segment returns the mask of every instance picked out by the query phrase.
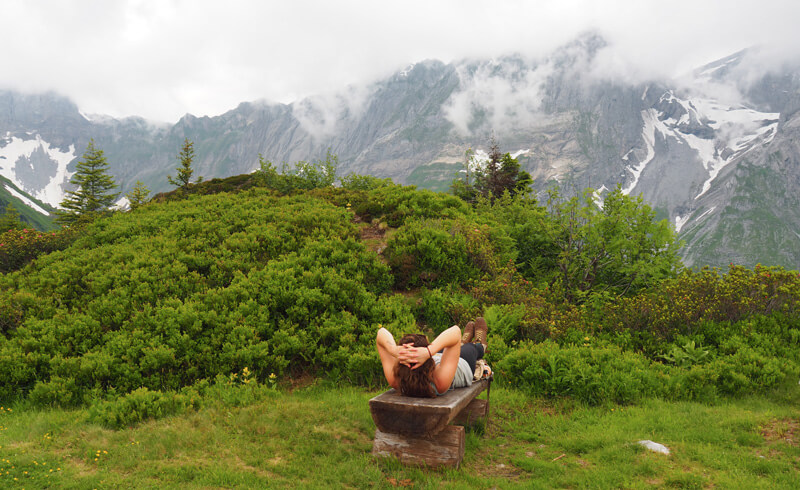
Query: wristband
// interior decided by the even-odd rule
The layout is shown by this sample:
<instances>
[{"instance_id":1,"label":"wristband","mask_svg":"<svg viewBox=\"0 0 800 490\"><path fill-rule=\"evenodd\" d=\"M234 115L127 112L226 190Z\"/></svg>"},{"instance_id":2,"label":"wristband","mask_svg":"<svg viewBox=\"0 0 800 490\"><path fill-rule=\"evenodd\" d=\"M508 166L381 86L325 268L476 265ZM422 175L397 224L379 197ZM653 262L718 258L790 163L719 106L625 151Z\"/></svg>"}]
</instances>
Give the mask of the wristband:
<instances>
[{"instance_id":1,"label":"wristband","mask_svg":"<svg viewBox=\"0 0 800 490\"><path fill-rule=\"evenodd\" d=\"M429 354L429 358L432 358L432 355L428 346L426 346L427 351L428 349Z\"/></svg>"}]
</instances>

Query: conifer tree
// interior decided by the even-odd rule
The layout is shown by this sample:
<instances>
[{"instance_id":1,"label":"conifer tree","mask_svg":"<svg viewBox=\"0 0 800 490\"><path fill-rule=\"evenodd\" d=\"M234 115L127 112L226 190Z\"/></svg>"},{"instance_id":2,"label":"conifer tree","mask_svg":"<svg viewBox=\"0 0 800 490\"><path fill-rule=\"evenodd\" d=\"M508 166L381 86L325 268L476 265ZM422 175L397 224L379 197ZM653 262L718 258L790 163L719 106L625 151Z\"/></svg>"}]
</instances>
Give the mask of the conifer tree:
<instances>
[{"instance_id":1,"label":"conifer tree","mask_svg":"<svg viewBox=\"0 0 800 490\"><path fill-rule=\"evenodd\" d=\"M527 193L532 182L530 175L521 169L517 159L513 158L509 153L502 154L497 141L493 135L490 142L490 149L485 167L476 172L475 177L474 192L492 200L499 198L507 191L512 195ZM467 191L461 190L459 196L468 195Z\"/></svg>"},{"instance_id":2,"label":"conifer tree","mask_svg":"<svg viewBox=\"0 0 800 490\"><path fill-rule=\"evenodd\" d=\"M194 171L192 165L194 158L193 142L187 138L185 138L184 143L177 157L180 161L180 166L176 168L177 172L176 178L173 179L171 175L167 176L169 184L186 189L191 182L191 178ZM198 178L197 182L201 182L202 178Z\"/></svg>"},{"instance_id":3,"label":"conifer tree","mask_svg":"<svg viewBox=\"0 0 800 490\"><path fill-rule=\"evenodd\" d=\"M0 234L10 230L19 230L25 227L24 223L20 219L20 213L15 209L11 203L8 203L2 216L0 216Z\"/></svg>"},{"instance_id":4,"label":"conifer tree","mask_svg":"<svg viewBox=\"0 0 800 490\"><path fill-rule=\"evenodd\" d=\"M148 200L149 195L150 191L142 182L137 180L134 188L130 192L126 194L130 206L130 210L132 211L145 204Z\"/></svg>"},{"instance_id":5,"label":"conifer tree","mask_svg":"<svg viewBox=\"0 0 800 490\"><path fill-rule=\"evenodd\" d=\"M119 194L112 192L117 186L112 177L108 173L108 164L104 155L103 150L96 148L93 139L91 139L83 156L83 160L78 162L75 173L69 183L78 188L74 191L68 191L61 205L62 210L57 213L56 221L63 225L70 225L82 217L104 212L109 210Z\"/></svg>"}]
</instances>

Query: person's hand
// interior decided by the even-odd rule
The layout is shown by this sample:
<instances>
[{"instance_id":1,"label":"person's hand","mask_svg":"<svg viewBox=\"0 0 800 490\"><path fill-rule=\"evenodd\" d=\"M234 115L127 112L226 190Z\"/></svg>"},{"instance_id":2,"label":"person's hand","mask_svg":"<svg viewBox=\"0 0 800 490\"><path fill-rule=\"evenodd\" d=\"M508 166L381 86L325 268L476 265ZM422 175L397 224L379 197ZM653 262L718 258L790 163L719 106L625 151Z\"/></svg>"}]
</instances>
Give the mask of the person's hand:
<instances>
[{"instance_id":1,"label":"person's hand","mask_svg":"<svg viewBox=\"0 0 800 490\"><path fill-rule=\"evenodd\" d=\"M399 362L409 367L413 370L423 365L431 356L428 349L425 347L414 347L411 343L401 345L400 348L398 358Z\"/></svg>"}]
</instances>

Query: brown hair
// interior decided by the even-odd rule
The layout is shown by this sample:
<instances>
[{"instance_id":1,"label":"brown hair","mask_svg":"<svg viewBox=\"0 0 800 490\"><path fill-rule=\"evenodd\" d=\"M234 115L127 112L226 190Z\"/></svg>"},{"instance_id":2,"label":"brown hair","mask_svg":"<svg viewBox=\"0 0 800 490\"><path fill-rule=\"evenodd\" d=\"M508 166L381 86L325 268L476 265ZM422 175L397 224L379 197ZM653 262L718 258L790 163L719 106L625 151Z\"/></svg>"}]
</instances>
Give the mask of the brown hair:
<instances>
[{"instance_id":1,"label":"brown hair","mask_svg":"<svg viewBox=\"0 0 800 490\"><path fill-rule=\"evenodd\" d=\"M399 380L400 392L404 395L418 397L435 397L436 393L431 384L433 380L433 374L435 367L435 363L433 359L429 359L418 368L413 370L408 366L398 362L395 368L395 378ZM399 340L399 345L412 343L414 347L427 347L429 344L427 337L421 334L406 334Z\"/></svg>"}]
</instances>

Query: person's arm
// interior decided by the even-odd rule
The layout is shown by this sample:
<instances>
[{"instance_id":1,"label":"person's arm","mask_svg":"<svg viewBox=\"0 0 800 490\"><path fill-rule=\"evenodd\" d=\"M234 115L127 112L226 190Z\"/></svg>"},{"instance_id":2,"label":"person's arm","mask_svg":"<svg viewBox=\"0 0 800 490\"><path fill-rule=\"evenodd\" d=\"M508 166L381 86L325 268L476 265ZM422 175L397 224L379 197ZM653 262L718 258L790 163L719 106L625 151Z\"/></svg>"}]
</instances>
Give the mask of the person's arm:
<instances>
[{"instance_id":1,"label":"person's arm","mask_svg":"<svg viewBox=\"0 0 800 490\"><path fill-rule=\"evenodd\" d=\"M394 369L397 364L400 351L400 347L396 345L395 339L389 331L382 326L378 331L376 337L376 345L382 365L385 377L390 386L399 390L399 384L395 378Z\"/></svg>"}]
</instances>

